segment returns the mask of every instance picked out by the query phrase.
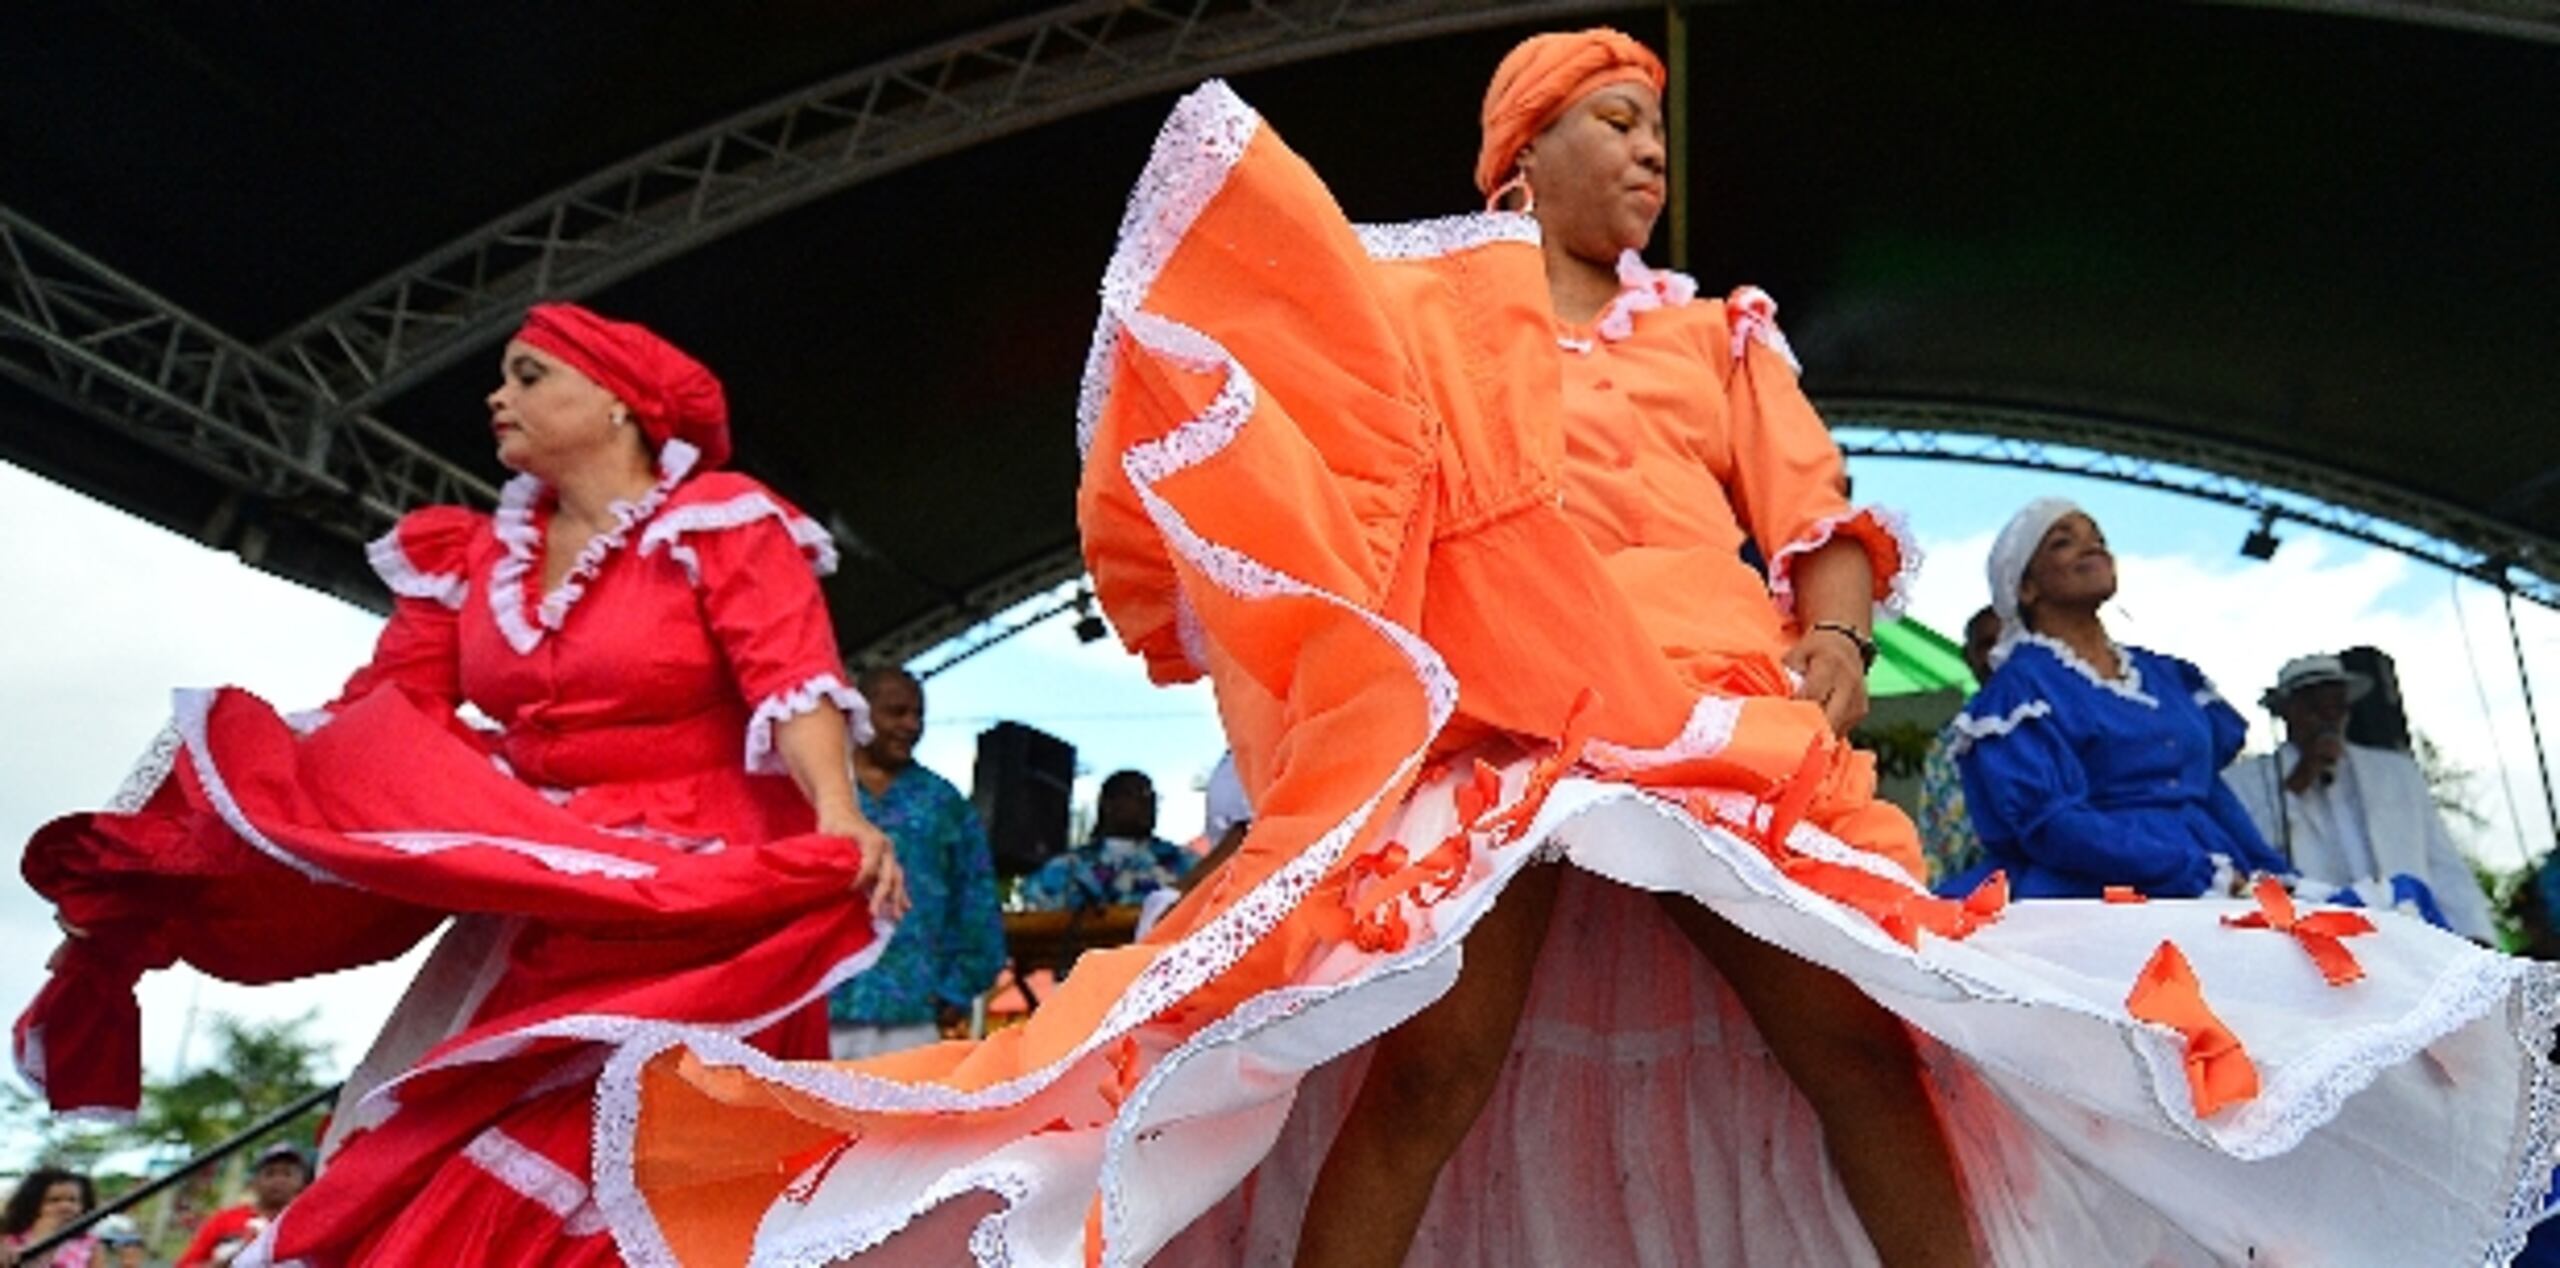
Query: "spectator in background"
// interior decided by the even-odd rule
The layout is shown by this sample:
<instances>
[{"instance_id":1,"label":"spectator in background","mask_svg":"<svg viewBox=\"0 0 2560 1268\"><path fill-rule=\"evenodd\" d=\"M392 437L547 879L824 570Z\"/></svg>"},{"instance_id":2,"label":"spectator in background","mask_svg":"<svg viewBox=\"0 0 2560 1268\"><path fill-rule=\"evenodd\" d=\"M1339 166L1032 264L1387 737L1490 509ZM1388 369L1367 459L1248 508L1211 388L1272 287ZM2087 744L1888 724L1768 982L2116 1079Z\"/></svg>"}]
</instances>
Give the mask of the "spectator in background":
<instances>
[{"instance_id":1,"label":"spectator in background","mask_svg":"<svg viewBox=\"0 0 2560 1268\"><path fill-rule=\"evenodd\" d=\"M131 1218L117 1213L102 1220L97 1226L96 1238L99 1249L94 1261L103 1268L148 1268L148 1247L140 1229Z\"/></svg>"},{"instance_id":2,"label":"spectator in background","mask_svg":"<svg viewBox=\"0 0 2560 1268\"><path fill-rule=\"evenodd\" d=\"M1985 855L1965 801L1955 755L1963 737L1952 719L1929 746L1922 763L1918 822L1930 883L1949 893L1968 892L1973 879L1982 871ZM2002 623L1996 610L1986 605L1970 618L1964 628L1962 655L1978 687L1991 679L1990 655L1999 638Z\"/></svg>"},{"instance_id":3,"label":"spectator in background","mask_svg":"<svg viewBox=\"0 0 2560 1268\"><path fill-rule=\"evenodd\" d=\"M1154 890L1177 888L1196 859L1180 846L1156 836L1157 795L1147 774L1125 769L1106 777L1099 792L1094 837L1057 855L1021 883L1022 903L1036 909L1070 910L1084 907L1139 904Z\"/></svg>"},{"instance_id":4,"label":"spectator in background","mask_svg":"<svg viewBox=\"0 0 2560 1268\"><path fill-rule=\"evenodd\" d=\"M2253 756L2236 763L2223 777L2258 827L2304 877L2342 887L2374 882L2388 891L2368 896L2368 901L2411 902L2432 920L2478 942L2495 943L2495 928L2486 898L2447 829L2420 767L2405 753L2350 744L2345 735L2350 705L2373 686L2365 676L2349 672L2334 655L2310 655L2287 662L2261 702L2283 720L2286 741L2275 753Z\"/></svg>"},{"instance_id":5,"label":"spectator in background","mask_svg":"<svg viewBox=\"0 0 2560 1268\"><path fill-rule=\"evenodd\" d=\"M925 729L925 697L919 680L901 668L881 666L856 675L856 686L870 704L874 737L853 754L862 813L888 834L905 877L910 910L874 968L834 990L829 1001L832 1054L839 1060L857 1059L932 1043L965 1021L977 996L991 986L1004 960L1005 948L991 848L975 807L950 782L915 762L915 748Z\"/></svg>"},{"instance_id":6,"label":"spectator in background","mask_svg":"<svg viewBox=\"0 0 2560 1268\"><path fill-rule=\"evenodd\" d=\"M2289 873L2218 774L2240 750L2247 724L2188 661L2114 643L2098 611L2116 592L2117 576L2103 533L2091 517L2064 499L2030 502L1998 534L1987 575L2003 629L1991 655L1995 672L1956 720L1965 798L1989 860L2006 870L2019 897L2099 897L2108 886L2126 886L2155 897L2194 897L2216 889L2224 871Z\"/></svg>"},{"instance_id":7,"label":"spectator in background","mask_svg":"<svg viewBox=\"0 0 2560 1268\"><path fill-rule=\"evenodd\" d=\"M37 1257L24 1257L24 1249L54 1234L95 1207L96 1195L92 1181L86 1175L55 1167L40 1167L28 1174L13 1191L0 1218L0 1268L89 1268L97 1262L95 1242L80 1238Z\"/></svg>"},{"instance_id":8,"label":"spectator in background","mask_svg":"<svg viewBox=\"0 0 2560 1268\"><path fill-rule=\"evenodd\" d=\"M175 1264L177 1268L203 1268L227 1264L262 1234L270 1223L311 1183L312 1169L308 1156L291 1143L279 1142L270 1145L253 1160L249 1203L217 1211L202 1224Z\"/></svg>"}]
</instances>

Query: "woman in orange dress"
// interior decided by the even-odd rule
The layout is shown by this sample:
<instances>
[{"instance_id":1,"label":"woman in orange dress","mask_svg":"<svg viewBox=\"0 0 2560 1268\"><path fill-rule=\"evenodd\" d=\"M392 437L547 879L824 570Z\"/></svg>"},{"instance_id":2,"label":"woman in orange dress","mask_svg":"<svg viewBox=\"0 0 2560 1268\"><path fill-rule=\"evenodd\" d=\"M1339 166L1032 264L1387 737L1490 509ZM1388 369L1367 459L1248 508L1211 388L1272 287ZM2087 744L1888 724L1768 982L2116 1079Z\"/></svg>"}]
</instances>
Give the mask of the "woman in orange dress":
<instances>
[{"instance_id":1,"label":"woman in orange dress","mask_svg":"<svg viewBox=\"0 0 2560 1268\"><path fill-rule=\"evenodd\" d=\"M2334 987L2298 940L2357 931L2215 903L2003 905L1996 887L1958 903L1927 894L1909 821L1873 800L1873 766L1837 735L1859 712L1866 617L1912 562L1890 520L1841 499L1838 457L1799 392L1765 296L1699 302L1690 283L1630 261L1661 203L1657 62L1621 35L1594 31L1526 45L1488 94L1485 187L1525 175L1533 210L1357 228L1265 123L1219 83L1177 105L1133 197L1109 268L1080 411L1080 519L1098 596L1159 681L1211 680L1257 819L1235 857L1135 946L1093 953L1028 1022L983 1040L839 1065L776 1062L725 1038L669 1031L625 1043L600 1081L598 1196L636 1263L1441 1263L2213 1262L2473 1259L2513 1232L2549 1127L2529 1112L2555 993L2524 967L2386 916L2354 940L2362 979ZM1773 563L1767 586L1736 558L1747 534Z\"/></svg>"}]
</instances>

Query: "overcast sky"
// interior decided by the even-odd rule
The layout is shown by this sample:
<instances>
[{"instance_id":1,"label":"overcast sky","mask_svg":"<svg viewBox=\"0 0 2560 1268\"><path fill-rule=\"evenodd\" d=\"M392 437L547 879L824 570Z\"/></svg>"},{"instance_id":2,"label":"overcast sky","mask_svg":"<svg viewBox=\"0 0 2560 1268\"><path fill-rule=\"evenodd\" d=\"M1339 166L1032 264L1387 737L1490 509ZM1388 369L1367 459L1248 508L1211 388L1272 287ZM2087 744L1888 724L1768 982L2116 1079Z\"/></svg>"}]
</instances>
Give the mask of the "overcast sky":
<instances>
[{"instance_id":1,"label":"overcast sky","mask_svg":"<svg viewBox=\"0 0 2560 1268\"><path fill-rule=\"evenodd\" d=\"M1981 561L2001 520L2029 497L2057 491L2080 498L2105 525L2120 555L2121 598L2108 617L2116 636L2198 661L2244 709L2290 655L2368 641L2395 654L2415 725L2481 775L2474 798L2492 823L2464 843L2492 865L2510 868L2550 843L2503 614L2494 592L2389 553L2295 529L2272 563L2245 561L2235 552L2251 521L2243 512L2133 489L1981 467L1894 461L1859 465L1859 495L1910 511L1929 553L1913 615L1951 632L1986 598ZM379 622L369 614L261 572L10 467L0 466L0 584L12 614L0 652L0 833L13 860L28 834L52 816L102 803L164 720L171 687L237 683L288 709L324 700L367 652ZM1164 794L1164 836L1187 837L1199 829L1198 785L1222 746L1204 688L1156 691L1112 641L1080 646L1065 621L1051 621L929 683L930 728L920 759L967 787L976 733L999 718L1021 719L1076 742L1088 801L1093 778L1125 765L1150 771ZM177 1066L189 1011L281 1018L316 1008L339 1069L353 1063L415 965L407 961L306 982L250 989L209 981L183 968L144 982L146 1068L164 1074ZM12 1014L35 992L53 935L47 910L12 870L0 889L0 1002ZM2560 616L2522 604L2524 637L2548 710L2560 694ZM206 1056L201 1026L189 1062Z\"/></svg>"}]
</instances>

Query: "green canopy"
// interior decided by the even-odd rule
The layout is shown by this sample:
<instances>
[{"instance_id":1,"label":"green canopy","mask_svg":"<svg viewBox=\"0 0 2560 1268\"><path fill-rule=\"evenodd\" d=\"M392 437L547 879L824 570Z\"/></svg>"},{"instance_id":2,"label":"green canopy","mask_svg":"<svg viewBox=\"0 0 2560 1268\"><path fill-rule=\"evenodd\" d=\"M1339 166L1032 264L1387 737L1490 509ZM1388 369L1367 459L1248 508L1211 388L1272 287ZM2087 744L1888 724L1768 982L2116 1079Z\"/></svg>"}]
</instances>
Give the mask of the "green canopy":
<instances>
[{"instance_id":1,"label":"green canopy","mask_svg":"<svg viewBox=\"0 0 2560 1268\"><path fill-rule=\"evenodd\" d=\"M1907 617L1880 624L1873 633L1879 653L1867 676L1871 698L1901 697L1951 691L1968 698L1978 686L1963 659L1960 645L1921 623Z\"/></svg>"}]
</instances>

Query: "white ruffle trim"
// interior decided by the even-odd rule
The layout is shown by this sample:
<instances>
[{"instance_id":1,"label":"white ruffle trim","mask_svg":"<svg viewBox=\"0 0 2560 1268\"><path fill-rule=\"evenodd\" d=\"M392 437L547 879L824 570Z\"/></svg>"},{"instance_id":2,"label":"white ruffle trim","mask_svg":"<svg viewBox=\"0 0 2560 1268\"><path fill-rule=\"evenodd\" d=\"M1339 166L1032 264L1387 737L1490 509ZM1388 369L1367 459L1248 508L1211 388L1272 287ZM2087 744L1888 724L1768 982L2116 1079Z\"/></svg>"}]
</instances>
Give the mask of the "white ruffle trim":
<instances>
[{"instance_id":1,"label":"white ruffle trim","mask_svg":"<svg viewBox=\"0 0 2560 1268\"><path fill-rule=\"evenodd\" d=\"M2146 691L2140 665L2125 647L2111 642L2110 646L2123 670L2123 678L2111 679L2102 675L2064 641L2018 626L2011 626L1991 655L1995 668L2004 664L2020 645L2034 645L2044 649L2095 687L2146 707L2157 709L2160 702Z\"/></svg>"},{"instance_id":2,"label":"white ruffle trim","mask_svg":"<svg viewBox=\"0 0 2560 1268\"><path fill-rule=\"evenodd\" d=\"M591 1235L605 1230L603 1215L591 1200L588 1184L546 1156L514 1139L497 1127L485 1129L465 1146L461 1155L509 1189L544 1208L563 1222L563 1232L572 1237Z\"/></svg>"},{"instance_id":3,"label":"white ruffle trim","mask_svg":"<svg viewBox=\"0 0 2560 1268\"><path fill-rule=\"evenodd\" d=\"M1778 354L1795 374L1802 374L1801 363L1776 320L1777 304L1773 297L1759 287L1747 285L1735 288L1726 299L1726 315L1730 332L1732 359L1737 363L1744 361L1749 343L1756 341Z\"/></svg>"},{"instance_id":4,"label":"white ruffle trim","mask_svg":"<svg viewBox=\"0 0 2560 1268\"><path fill-rule=\"evenodd\" d=\"M129 814L140 811L163 784L185 746L185 739L174 722L162 727L104 807L110 813Z\"/></svg>"},{"instance_id":5,"label":"white ruffle trim","mask_svg":"<svg viewBox=\"0 0 2560 1268\"><path fill-rule=\"evenodd\" d=\"M489 597L492 614L503 637L518 654L529 654L549 631L557 630L608 558L625 544L633 528L650 520L699 460L699 450L684 440L670 438L659 447L659 479L640 500L613 502L614 528L591 537L575 558L569 573L537 604L532 620L527 620L523 599L524 582L544 547L532 513L545 486L531 475L518 475L504 486L492 528L505 551L489 573Z\"/></svg>"},{"instance_id":6,"label":"white ruffle trim","mask_svg":"<svg viewBox=\"0 0 2560 1268\"><path fill-rule=\"evenodd\" d=\"M1116 372L1121 318L1142 300L1201 212L1217 194L1261 124L1260 117L1215 78L1188 96L1157 136L1147 164L1127 204L1101 288L1102 303L1079 390L1077 440L1079 457L1088 453Z\"/></svg>"},{"instance_id":7,"label":"white ruffle trim","mask_svg":"<svg viewBox=\"0 0 2560 1268\"><path fill-rule=\"evenodd\" d=\"M701 585L699 556L681 541L686 534L732 530L769 518L780 524L820 578L832 575L839 566L839 554L829 531L811 519L791 513L764 492L750 492L722 502L691 504L668 510L656 517L642 533L637 552L645 558L662 548L683 567L692 584Z\"/></svg>"},{"instance_id":8,"label":"white ruffle trim","mask_svg":"<svg viewBox=\"0 0 2560 1268\"><path fill-rule=\"evenodd\" d=\"M1615 342L1632 336L1637 313L1687 305L1694 302L1699 287L1692 276L1667 269L1657 270L1645 264L1637 250L1627 248L1619 257L1615 268L1622 289L1599 314L1594 330L1602 341ZM1582 340L1578 349L1560 338L1559 345L1586 353L1593 345Z\"/></svg>"},{"instance_id":9,"label":"white ruffle trim","mask_svg":"<svg viewBox=\"0 0 2560 1268\"><path fill-rule=\"evenodd\" d=\"M1795 539L1782 546L1769 561L1769 589L1780 614L1793 619L1795 612L1793 573L1795 560L1831 542L1846 525L1862 519L1895 541L1898 565L1884 583L1885 597L1874 606L1887 619L1898 617L1906 610L1925 555L1902 514L1889 508L1866 506L1821 518Z\"/></svg>"},{"instance_id":10,"label":"white ruffle trim","mask_svg":"<svg viewBox=\"0 0 2560 1268\"><path fill-rule=\"evenodd\" d=\"M1373 260L1392 261L1438 258L1499 241L1537 245L1543 240L1535 217L1506 211L1449 216L1410 222L1354 225L1364 250Z\"/></svg>"},{"instance_id":11,"label":"white ruffle trim","mask_svg":"<svg viewBox=\"0 0 2560 1268\"><path fill-rule=\"evenodd\" d=\"M814 675L794 688L766 698L757 705L746 729L744 758L745 768L751 774L782 775L790 772L774 745L774 729L780 722L818 710L822 702L831 703L846 714L850 738L855 745L867 744L873 737L870 709L863 695L831 671Z\"/></svg>"},{"instance_id":12,"label":"white ruffle trim","mask_svg":"<svg viewBox=\"0 0 2560 1268\"><path fill-rule=\"evenodd\" d=\"M2020 704L2003 716L1983 717L1960 713L1950 723L1956 735L1949 745L1949 757L1959 757L1978 740L2009 734L2029 720L2048 717L2054 712L2048 701L2038 699Z\"/></svg>"},{"instance_id":13,"label":"white ruffle trim","mask_svg":"<svg viewBox=\"0 0 2560 1268\"><path fill-rule=\"evenodd\" d=\"M431 573L421 570L409 559L399 540L397 527L367 544L367 559L377 575L396 596L431 600L450 610L460 610L470 589L463 574L445 572Z\"/></svg>"},{"instance_id":14,"label":"white ruffle trim","mask_svg":"<svg viewBox=\"0 0 2560 1268\"><path fill-rule=\"evenodd\" d=\"M1714 756L1728 747L1743 714L1742 700L1706 694L1698 699L1680 734L1663 748L1651 749L1626 746L1595 739L1587 742L1584 752L1585 761L1604 771L1628 773L1657 769Z\"/></svg>"},{"instance_id":15,"label":"white ruffle trim","mask_svg":"<svg viewBox=\"0 0 2560 1268\"><path fill-rule=\"evenodd\" d=\"M393 831L350 831L343 834L348 838L382 846L416 858L461 848L493 848L531 859L551 871L566 875L595 875L617 880L638 880L656 876L657 869L648 863L561 844L471 831L429 830L401 830Z\"/></svg>"}]
</instances>

